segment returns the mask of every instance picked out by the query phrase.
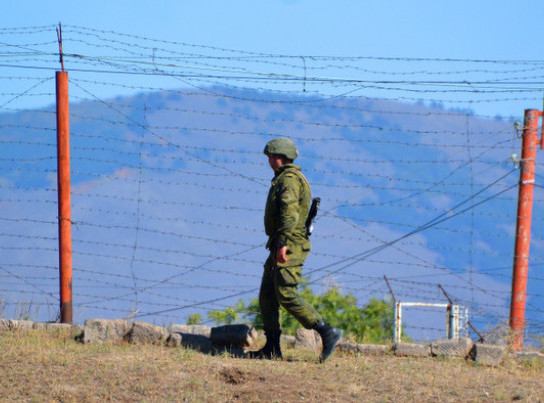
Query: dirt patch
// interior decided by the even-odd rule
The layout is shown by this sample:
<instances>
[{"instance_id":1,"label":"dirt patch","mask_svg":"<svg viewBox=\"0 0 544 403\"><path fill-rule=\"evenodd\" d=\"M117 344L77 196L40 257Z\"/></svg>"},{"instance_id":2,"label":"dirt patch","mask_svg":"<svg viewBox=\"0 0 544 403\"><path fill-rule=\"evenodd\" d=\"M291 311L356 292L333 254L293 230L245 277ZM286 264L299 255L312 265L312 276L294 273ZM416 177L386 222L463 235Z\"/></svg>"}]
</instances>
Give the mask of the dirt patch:
<instances>
[{"instance_id":1,"label":"dirt patch","mask_svg":"<svg viewBox=\"0 0 544 403\"><path fill-rule=\"evenodd\" d=\"M247 382L247 377L246 373L238 368L234 367L223 367L219 372L220 378L225 382L229 384L238 385Z\"/></svg>"}]
</instances>

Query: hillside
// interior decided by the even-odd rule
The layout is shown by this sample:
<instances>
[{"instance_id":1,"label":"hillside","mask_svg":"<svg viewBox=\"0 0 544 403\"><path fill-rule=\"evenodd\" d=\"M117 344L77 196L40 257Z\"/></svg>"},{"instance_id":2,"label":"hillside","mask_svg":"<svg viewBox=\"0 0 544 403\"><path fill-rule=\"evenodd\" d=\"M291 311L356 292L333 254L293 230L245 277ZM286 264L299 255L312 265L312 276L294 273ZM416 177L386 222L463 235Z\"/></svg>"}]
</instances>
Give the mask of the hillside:
<instances>
[{"instance_id":1,"label":"hillside","mask_svg":"<svg viewBox=\"0 0 544 403\"><path fill-rule=\"evenodd\" d=\"M259 361L221 356L210 356L181 348L169 348L150 345L84 345L61 335L35 331L27 333L11 332L3 333L0 338L0 399L12 401L28 400L49 401L218 401L412 401L512 401L540 401L544 396L542 381L544 369L540 361L529 360L521 362L507 359L500 367L478 366L468 361L413 358L357 356L337 353L324 364L317 363L315 352L286 350L284 361Z\"/></svg>"},{"instance_id":2,"label":"hillside","mask_svg":"<svg viewBox=\"0 0 544 403\"><path fill-rule=\"evenodd\" d=\"M507 321L519 172L509 158L513 152L519 154L519 140L510 122L475 117L468 111L445 110L435 105L353 97L327 99L301 95L289 96L263 91L210 87L205 89L149 92L114 99L74 102L71 106L73 261L74 314L77 322L92 317L113 318L131 316L160 324L183 323L191 312L205 316L209 310L233 305L237 300L256 297L265 256L262 211L271 173L261 152L267 140L286 135L298 144L301 156L298 161L309 178L314 194L323 200L312 240L313 249L304 271L318 292L332 285L355 295L361 305L372 297L387 298L391 295L382 276L388 277L396 297L403 301L446 302L438 286L443 285L455 302L469 309L470 320L484 333ZM56 208L55 116L51 109L0 114L0 139L5 154L0 167L0 202L2 206L2 300L6 317L28 316L43 320L54 320L58 310ZM406 313L407 332L416 339L443 338L445 318L444 312L422 311ZM543 320L539 273L532 268L529 281L528 330L530 337L541 334ZM542 189L536 188L531 263L537 270L544 258L540 235Z\"/></svg>"}]
</instances>

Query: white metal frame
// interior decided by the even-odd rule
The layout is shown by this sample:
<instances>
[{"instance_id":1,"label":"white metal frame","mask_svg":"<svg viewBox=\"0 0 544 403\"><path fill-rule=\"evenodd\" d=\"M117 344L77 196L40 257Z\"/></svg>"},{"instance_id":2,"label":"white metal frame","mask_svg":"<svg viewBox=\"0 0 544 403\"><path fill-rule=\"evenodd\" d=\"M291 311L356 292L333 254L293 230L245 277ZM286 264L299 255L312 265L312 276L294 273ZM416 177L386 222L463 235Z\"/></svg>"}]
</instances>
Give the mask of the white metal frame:
<instances>
[{"instance_id":1,"label":"white metal frame","mask_svg":"<svg viewBox=\"0 0 544 403\"><path fill-rule=\"evenodd\" d=\"M438 303L410 302L395 302L395 330L394 339L396 343L400 343L402 334L402 307L426 307L445 308L447 316L446 327L446 335L448 339L459 340L460 331L464 330L468 334L468 308L457 305Z\"/></svg>"}]
</instances>

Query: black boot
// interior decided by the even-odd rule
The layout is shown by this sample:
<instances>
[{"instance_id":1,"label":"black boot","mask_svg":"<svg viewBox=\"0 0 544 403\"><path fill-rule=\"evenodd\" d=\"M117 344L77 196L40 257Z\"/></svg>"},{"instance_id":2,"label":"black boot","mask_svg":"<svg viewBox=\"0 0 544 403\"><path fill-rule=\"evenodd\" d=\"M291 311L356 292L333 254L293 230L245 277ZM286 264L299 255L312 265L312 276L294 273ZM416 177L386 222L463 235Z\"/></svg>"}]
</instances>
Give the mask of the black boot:
<instances>
[{"instance_id":1,"label":"black boot","mask_svg":"<svg viewBox=\"0 0 544 403\"><path fill-rule=\"evenodd\" d=\"M260 359L282 359L282 355L280 345L280 340L281 332L265 332L266 338L266 343L263 348L257 351L249 351L249 358Z\"/></svg>"},{"instance_id":2,"label":"black boot","mask_svg":"<svg viewBox=\"0 0 544 403\"><path fill-rule=\"evenodd\" d=\"M336 345L342 336L343 332L341 329L335 328L329 325L329 324L322 320L317 324L313 328L321 335L323 347L322 352L320 359L322 363L324 361L332 354L336 346Z\"/></svg>"}]
</instances>

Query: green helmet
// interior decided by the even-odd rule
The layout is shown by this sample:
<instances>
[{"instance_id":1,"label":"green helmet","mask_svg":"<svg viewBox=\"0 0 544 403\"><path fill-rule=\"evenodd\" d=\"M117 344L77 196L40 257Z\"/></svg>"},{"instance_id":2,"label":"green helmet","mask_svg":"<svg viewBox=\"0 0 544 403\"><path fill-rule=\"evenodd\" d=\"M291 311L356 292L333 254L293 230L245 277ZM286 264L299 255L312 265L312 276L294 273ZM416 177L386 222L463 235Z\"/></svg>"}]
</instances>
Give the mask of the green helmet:
<instances>
[{"instance_id":1,"label":"green helmet","mask_svg":"<svg viewBox=\"0 0 544 403\"><path fill-rule=\"evenodd\" d=\"M268 155L271 154L275 154L282 155L286 157L291 160L295 160L298 156L298 151L293 141L287 138L281 137L270 141L267 143L264 149L264 154Z\"/></svg>"}]
</instances>

